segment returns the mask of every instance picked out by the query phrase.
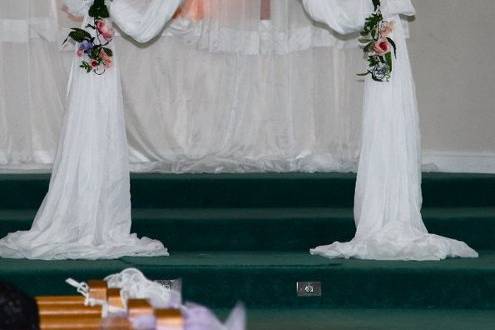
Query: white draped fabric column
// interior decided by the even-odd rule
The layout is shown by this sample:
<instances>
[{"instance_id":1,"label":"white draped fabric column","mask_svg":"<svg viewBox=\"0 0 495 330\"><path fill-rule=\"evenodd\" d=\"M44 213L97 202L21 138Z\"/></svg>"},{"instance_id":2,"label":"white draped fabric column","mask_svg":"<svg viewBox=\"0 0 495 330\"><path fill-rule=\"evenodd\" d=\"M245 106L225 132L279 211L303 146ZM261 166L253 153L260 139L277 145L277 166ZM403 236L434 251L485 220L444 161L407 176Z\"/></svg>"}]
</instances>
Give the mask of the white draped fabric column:
<instances>
[{"instance_id":1,"label":"white draped fabric column","mask_svg":"<svg viewBox=\"0 0 495 330\"><path fill-rule=\"evenodd\" d=\"M168 254L162 243L148 238L139 238L130 234L131 224L130 185L129 179L128 150L123 111L123 100L117 61L102 75L88 74L79 68L79 58L74 56L68 108L65 117L48 193L36 216L31 230L11 234L0 241L0 256L10 258L47 259L108 259L126 256L159 256ZM159 33L180 4L181 0L154 0L142 17L138 11L131 11L129 6L125 6L127 0L116 0L111 12L117 16L119 23L139 40L146 41ZM89 1L82 2L87 6L81 6L81 1L71 0L66 2L73 14L87 13ZM82 25L84 26L90 21L87 15Z\"/></svg>"},{"instance_id":2,"label":"white draped fabric column","mask_svg":"<svg viewBox=\"0 0 495 330\"><path fill-rule=\"evenodd\" d=\"M362 139L355 198L355 219L357 230L355 237L351 242L343 243L337 242L330 245L317 247L310 253L331 258L350 258L392 260L437 260L449 257L478 257L477 253L463 242L429 234L423 223L420 211L422 202L421 185L420 156L421 149L416 99L404 31L399 20L399 14L414 15L414 8L409 0L382 0L382 11L386 19L395 22L395 30L392 37L397 45L397 56L390 82L375 82L368 78L365 84ZM314 19L325 23L340 33L350 33L358 31L363 27L365 18L371 14L373 7L371 0L302 0L308 12Z\"/></svg>"}]
</instances>

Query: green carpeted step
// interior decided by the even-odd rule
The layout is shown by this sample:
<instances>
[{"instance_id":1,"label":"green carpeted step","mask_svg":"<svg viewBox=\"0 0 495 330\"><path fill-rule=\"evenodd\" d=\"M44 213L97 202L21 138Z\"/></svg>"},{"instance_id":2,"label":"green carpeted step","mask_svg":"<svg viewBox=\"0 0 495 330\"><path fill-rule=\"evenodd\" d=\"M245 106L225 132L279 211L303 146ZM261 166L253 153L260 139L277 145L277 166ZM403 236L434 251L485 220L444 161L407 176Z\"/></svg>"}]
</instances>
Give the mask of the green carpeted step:
<instances>
[{"instance_id":1,"label":"green carpeted step","mask_svg":"<svg viewBox=\"0 0 495 330\"><path fill-rule=\"evenodd\" d=\"M336 241L347 241L353 237L355 229L353 220L352 209L316 208L303 208L231 209L138 209L133 211L133 231L142 236L152 237L161 240L173 251L260 251L306 251L312 247ZM495 208L483 208L428 208L423 211L425 222L430 232L464 241L477 249L495 249ZM0 238L10 232L29 229L35 214L35 210L0 210Z\"/></svg>"},{"instance_id":2,"label":"green carpeted step","mask_svg":"<svg viewBox=\"0 0 495 330\"><path fill-rule=\"evenodd\" d=\"M68 277L83 280L100 278L128 267L138 267L151 279L159 280L182 278L185 299L215 307L231 307L240 299L249 307L256 308L270 307L345 308L465 308L473 309L495 308L495 251L482 251L480 259L451 259L439 262L399 262L344 260L330 260L305 253L235 253L231 252L173 253L171 257L151 258L127 258L111 261L36 261L0 259L0 280L13 282L31 294L69 294L74 290L63 282ZM302 298L296 296L296 281L322 281L322 297Z\"/></svg>"},{"instance_id":3,"label":"green carpeted step","mask_svg":"<svg viewBox=\"0 0 495 330\"><path fill-rule=\"evenodd\" d=\"M69 276L82 280L102 277L129 267L139 267L152 279L183 278L185 299L219 307L230 307L240 298L250 307L299 308L396 308L495 308L495 179L495 175L445 174L426 174L423 181L425 222L430 232L462 240L481 251L480 259L455 259L438 262L389 262L346 260L332 260L311 256L307 252L310 247L338 240L349 240L354 234L352 207L355 179L353 174L295 174L262 174L178 175L146 174L133 175L132 183L133 213L133 232L162 240L173 254L168 258L126 258L110 261L60 261L52 262L0 259L0 279L14 282L32 294L66 294L74 291L63 282ZM48 186L48 175L0 175L0 236L17 230L28 229ZM317 298L297 298L295 290L296 281L322 281L324 296ZM320 320L328 320L321 313Z\"/></svg>"},{"instance_id":4,"label":"green carpeted step","mask_svg":"<svg viewBox=\"0 0 495 330\"><path fill-rule=\"evenodd\" d=\"M495 330L495 311L491 310L425 309L253 309L248 311L248 330L327 330L331 329L342 330L459 330ZM222 311L218 314L226 317L227 312Z\"/></svg>"},{"instance_id":5,"label":"green carpeted step","mask_svg":"<svg viewBox=\"0 0 495 330\"><path fill-rule=\"evenodd\" d=\"M312 174L290 173L280 174L196 174L178 175L168 174L137 174L132 176L132 191L133 205L137 208L222 208L315 207L339 207L344 208L352 206L355 182L355 174L322 173ZM428 207L470 207L495 206L495 175L469 174L425 174L423 181L424 205ZM48 175L0 175L0 209L15 209L20 208L29 209L38 208L48 187Z\"/></svg>"}]
</instances>

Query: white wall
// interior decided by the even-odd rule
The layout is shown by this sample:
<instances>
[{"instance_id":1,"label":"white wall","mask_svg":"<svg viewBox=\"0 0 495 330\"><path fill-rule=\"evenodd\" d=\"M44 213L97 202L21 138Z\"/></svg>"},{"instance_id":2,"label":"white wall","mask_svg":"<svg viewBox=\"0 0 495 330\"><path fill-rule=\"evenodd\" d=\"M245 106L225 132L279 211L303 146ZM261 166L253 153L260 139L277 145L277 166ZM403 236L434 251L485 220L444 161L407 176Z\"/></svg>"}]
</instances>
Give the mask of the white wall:
<instances>
[{"instance_id":1,"label":"white wall","mask_svg":"<svg viewBox=\"0 0 495 330\"><path fill-rule=\"evenodd\" d=\"M433 160L437 163L449 163L444 170L495 172L495 0L413 0L417 10L417 17L411 25L410 49L417 87L425 161Z\"/></svg>"}]
</instances>

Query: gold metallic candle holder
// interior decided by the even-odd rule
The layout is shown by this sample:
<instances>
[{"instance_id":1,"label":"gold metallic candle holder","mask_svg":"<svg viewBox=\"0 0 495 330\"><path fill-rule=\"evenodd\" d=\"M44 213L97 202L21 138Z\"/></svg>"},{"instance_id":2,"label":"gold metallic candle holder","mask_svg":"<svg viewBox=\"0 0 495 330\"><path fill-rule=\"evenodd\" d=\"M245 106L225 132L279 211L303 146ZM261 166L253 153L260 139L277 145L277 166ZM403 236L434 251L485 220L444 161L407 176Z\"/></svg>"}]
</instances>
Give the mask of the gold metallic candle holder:
<instances>
[{"instance_id":1,"label":"gold metallic candle holder","mask_svg":"<svg viewBox=\"0 0 495 330\"><path fill-rule=\"evenodd\" d=\"M155 309L154 313L156 321L156 330L183 330L185 325L184 319L182 313L179 309Z\"/></svg>"},{"instance_id":2,"label":"gold metallic candle holder","mask_svg":"<svg viewBox=\"0 0 495 330\"><path fill-rule=\"evenodd\" d=\"M121 297L121 290L116 288L108 288L107 283L104 281L93 280L88 282L89 292L89 297L92 299L107 301L110 306L124 310L127 304L127 315L124 314L103 319L101 306L85 306L85 297L81 296L42 296L36 297L40 316L40 330L74 330L78 329L91 330L95 329L112 330L132 330L132 320L142 317L149 317L156 320L156 330L184 330L185 322L182 313L179 309L153 309L149 301L145 299L129 299L125 305Z\"/></svg>"}]
</instances>

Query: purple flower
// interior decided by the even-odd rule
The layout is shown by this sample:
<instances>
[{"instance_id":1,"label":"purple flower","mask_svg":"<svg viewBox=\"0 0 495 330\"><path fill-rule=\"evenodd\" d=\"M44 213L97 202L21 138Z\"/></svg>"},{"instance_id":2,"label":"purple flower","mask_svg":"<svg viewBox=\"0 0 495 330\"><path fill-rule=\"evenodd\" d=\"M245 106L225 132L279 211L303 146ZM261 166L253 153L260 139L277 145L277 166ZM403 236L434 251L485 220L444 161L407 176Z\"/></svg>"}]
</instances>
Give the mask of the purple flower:
<instances>
[{"instance_id":1,"label":"purple flower","mask_svg":"<svg viewBox=\"0 0 495 330\"><path fill-rule=\"evenodd\" d=\"M87 54L89 54L93 47L93 43L91 41L85 40L81 42L79 47L80 47L81 51L82 50Z\"/></svg>"}]
</instances>

